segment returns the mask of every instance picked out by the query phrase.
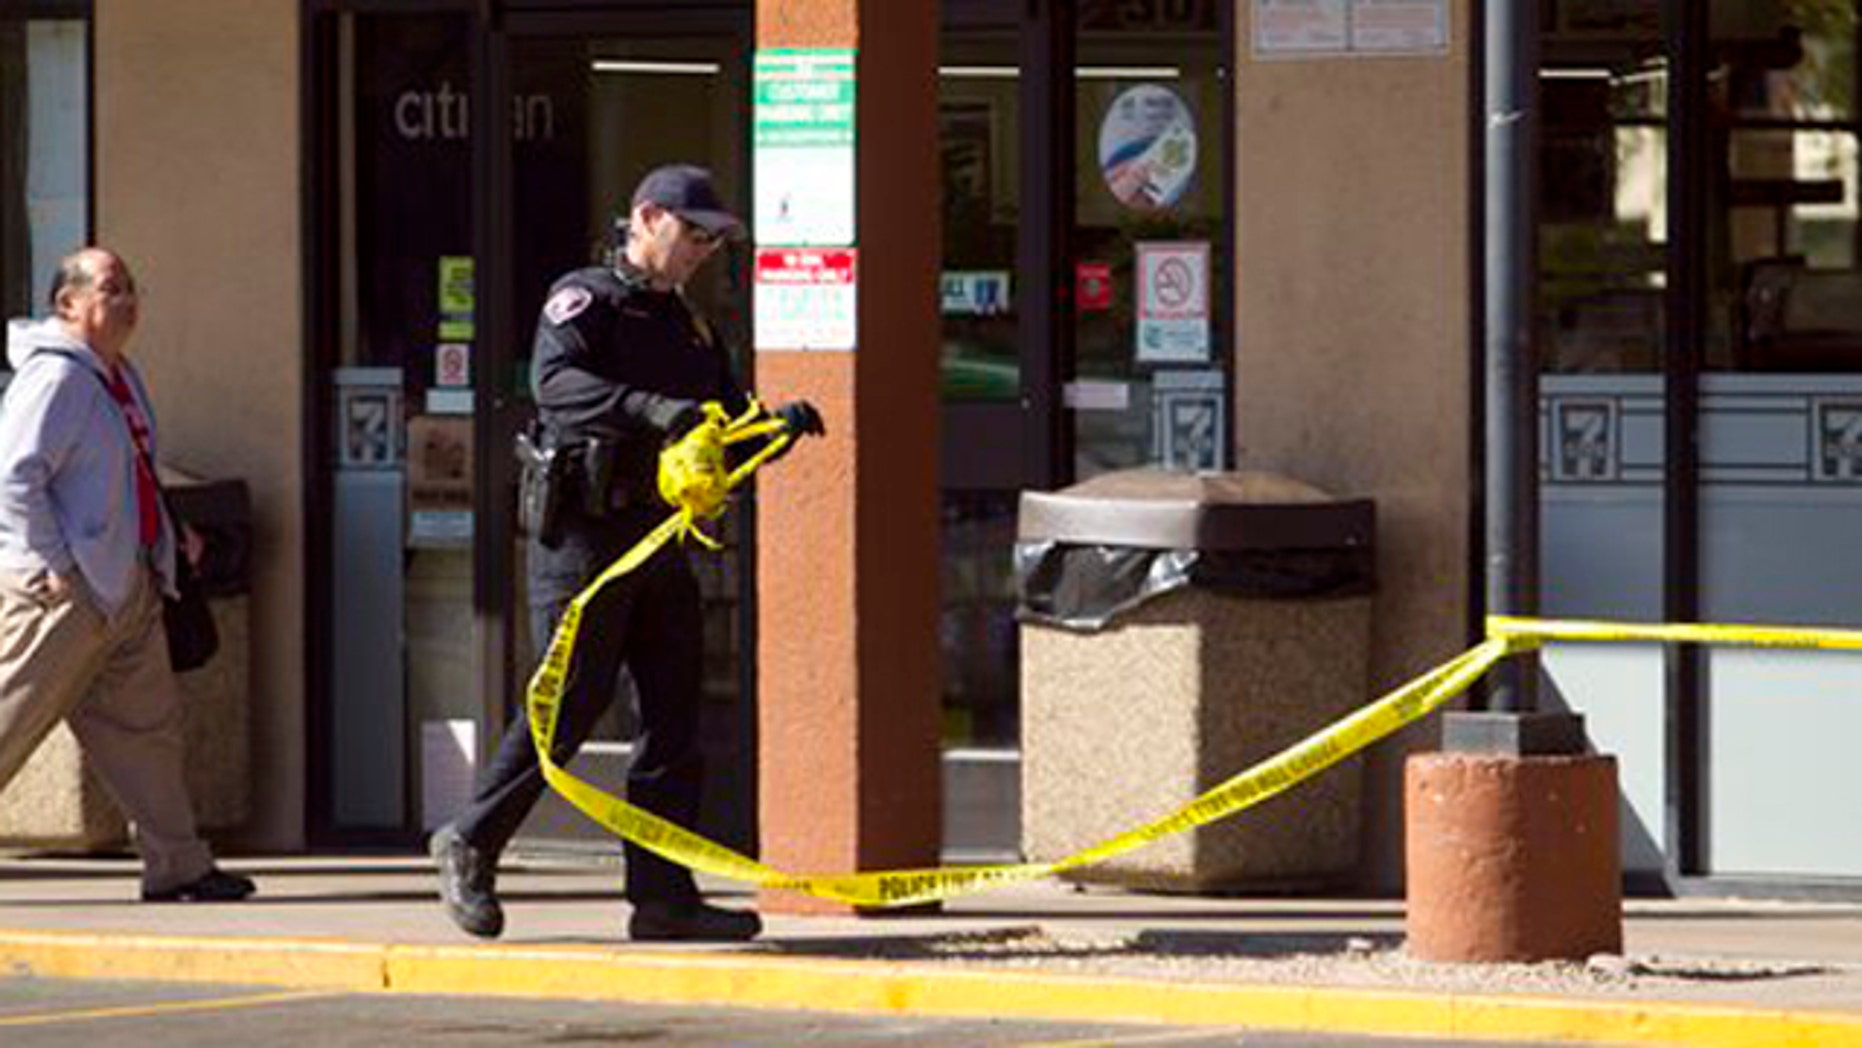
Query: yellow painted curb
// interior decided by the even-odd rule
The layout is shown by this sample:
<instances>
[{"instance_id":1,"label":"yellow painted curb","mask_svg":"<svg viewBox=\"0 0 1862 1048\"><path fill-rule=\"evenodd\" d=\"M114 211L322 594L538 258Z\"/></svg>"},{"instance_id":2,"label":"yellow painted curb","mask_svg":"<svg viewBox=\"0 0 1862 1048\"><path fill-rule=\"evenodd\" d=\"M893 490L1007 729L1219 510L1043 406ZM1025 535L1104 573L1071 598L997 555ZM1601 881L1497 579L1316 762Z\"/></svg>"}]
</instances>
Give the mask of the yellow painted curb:
<instances>
[{"instance_id":1,"label":"yellow painted curb","mask_svg":"<svg viewBox=\"0 0 1862 1048\"><path fill-rule=\"evenodd\" d=\"M441 946L363 944L322 941L161 937L0 931L0 972L38 976L261 984L350 991L488 995L928 1016L1233 1026L1284 1030L1487 1039L1780 1048L1862 1047L1862 1015L1655 1001L1434 994L1304 986L1249 985L959 969L869 961L804 959L759 954L622 951L607 947Z\"/></svg>"},{"instance_id":2,"label":"yellow painted curb","mask_svg":"<svg viewBox=\"0 0 1862 1048\"><path fill-rule=\"evenodd\" d=\"M244 983L372 992L384 988L381 946L333 941L170 937L164 936L0 931L0 973L55 978L132 979L193 982Z\"/></svg>"}]
</instances>

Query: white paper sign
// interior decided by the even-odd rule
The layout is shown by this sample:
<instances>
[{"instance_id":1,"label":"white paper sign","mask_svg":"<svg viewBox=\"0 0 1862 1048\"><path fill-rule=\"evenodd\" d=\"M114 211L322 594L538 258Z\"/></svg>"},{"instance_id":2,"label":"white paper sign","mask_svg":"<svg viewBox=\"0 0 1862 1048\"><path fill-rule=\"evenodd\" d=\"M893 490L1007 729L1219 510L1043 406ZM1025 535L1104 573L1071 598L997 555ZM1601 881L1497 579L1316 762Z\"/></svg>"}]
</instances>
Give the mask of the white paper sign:
<instances>
[{"instance_id":1,"label":"white paper sign","mask_svg":"<svg viewBox=\"0 0 1862 1048\"><path fill-rule=\"evenodd\" d=\"M1349 44L1348 0L1255 0L1252 15L1252 35L1256 54L1290 54L1344 52Z\"/></svg>"},{"instance_id":2,"label":"white paper sign","mask_svg":"<svg viewBox=\"0 0 1862 1048\"><path fill-rule=\"evenodd\" d=\"M1444 0L1354 0L1351 13L1351 46L1354 51L1374 53L1441 53L1447 48L1447 12Z\"/></svg>"},{"instance_id":3,"label":"white paper sign","mask_svg":"<svg viewBox=\"0 0 1862 1048\"><path fill-rule=\"evenodd\" d=\"M760 245L847 246L855 241L855 51L844 48L822 49L763 49L754 57L752 110L755 238Z\"/></svg>"},{"instance_id":4,"label":"white paper sign","mask_svg":"<svg viewBox=\"0 0 1862 1048\"><path fill-rule=\"evenodd\" d=\"M772 248L757 250L755 264L754 313L757 350L854 350L857 339L857 250L850 248Z\"/></svg>"},{"instance_id":5,"label":"white paper sign","mask_svg":"<svg viewBox=\"0 0 1862 1048\"><path fill-rule=\"evenodd\" d=\"M1063 388L1063 400L1067 408L1083 411L1103 411L1122 412L1128 410L1130 405L1130 384L1126 382L1087 379L1066 383Z\"/></svg>"},{"instance_id":6,"label":"white paper sign","mask_svg":"<svg viewBox=\"0 0 1862 1048\"><path fill-rule=\"evenodd\" d=\"M1448 0L1252 0L1252 49L1257 56L1297 57L1360 54L1395 55L1444 55L1448 49Z\"/></svg>"},{"instance_id":7,"label":"white paper sign","mask_svg":"<svg viewBox=\"0 0 1862 1048\"><path fill-rule=\"evenodd\" d=\"M854 150L850 147L798 148L759 147L755 153L754 236L761 244L841 245L854 243Z\"/></svg>"},{"instance_id":8,"label":"white paper sign","mask_svg":"<svg viewBox=\"0 0 1862 1048\"><path fill-rule=\"evenodd\" d=\"M1136 360L1148 362L1201 362L1210 359L1210 246L1208 242L1179 242L1139 242L1136 246L1138 306Z\"/></svg>"}]
</instances>

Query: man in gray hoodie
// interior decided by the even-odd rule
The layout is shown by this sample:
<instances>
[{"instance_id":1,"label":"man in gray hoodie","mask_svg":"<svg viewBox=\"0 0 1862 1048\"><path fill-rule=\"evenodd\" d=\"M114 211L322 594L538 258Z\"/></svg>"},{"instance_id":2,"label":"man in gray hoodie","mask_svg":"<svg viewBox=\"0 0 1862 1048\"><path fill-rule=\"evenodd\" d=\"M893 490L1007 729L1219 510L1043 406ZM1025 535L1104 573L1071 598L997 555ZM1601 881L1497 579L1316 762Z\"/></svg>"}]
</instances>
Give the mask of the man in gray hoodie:
<instances>
[{"instance_id":1,"label":"man in gray hoodie","mask_svg":"<svg viewBox=\"0 0 1862 1048\"><path fill-rule=\"evenodd\" d=\"M139 316L134 280L122 259L101 248L85 248L63 260L53 282L50 319L9 323L7 358L16 372L0 405L0 788L8 783L57 722L66 720L95 771L132 820L144 866L141 891L144 901L233 901L254 891L251 880L219 870L198 834L183 774L182 704L169 658L162 614L164 594L173 594L179 525L166 514L155 477L154 417L142 382L123 352Z\"/></svg>"}]
</instances>

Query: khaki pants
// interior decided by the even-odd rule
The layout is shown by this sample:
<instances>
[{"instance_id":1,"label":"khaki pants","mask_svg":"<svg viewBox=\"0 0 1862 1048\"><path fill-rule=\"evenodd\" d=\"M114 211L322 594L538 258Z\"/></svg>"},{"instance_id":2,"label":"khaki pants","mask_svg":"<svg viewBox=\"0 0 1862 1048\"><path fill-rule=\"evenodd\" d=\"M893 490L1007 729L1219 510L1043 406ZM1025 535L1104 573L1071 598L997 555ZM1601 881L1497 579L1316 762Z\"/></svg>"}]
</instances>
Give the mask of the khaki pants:
<instances>
[{"instance_id":1,"label":"khaki pants","mask_svg":"<svg viewBox=\"0 0 1862 1048\"><path fill-rule=\"evenodd\" d=\"M210 852L198 835L183 772L183 712L179 690L168 657L156 576L141 570L126 605L112 618L104 618L86 587L74 578L67 587L55 588L49 573L0 571L0 788L4 788L60 719L67 720L91 767L135 825L145 891L165 891L196 879L212 867Z\"/></svg>"}]
</instances>

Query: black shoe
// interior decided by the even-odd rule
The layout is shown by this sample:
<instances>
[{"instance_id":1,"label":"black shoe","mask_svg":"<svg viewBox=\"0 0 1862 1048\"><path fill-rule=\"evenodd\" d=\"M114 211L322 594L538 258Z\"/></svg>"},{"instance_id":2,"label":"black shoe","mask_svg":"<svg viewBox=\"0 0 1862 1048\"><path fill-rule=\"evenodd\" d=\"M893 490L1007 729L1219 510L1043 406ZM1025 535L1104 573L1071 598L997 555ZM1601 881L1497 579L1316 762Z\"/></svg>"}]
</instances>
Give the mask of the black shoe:
<instances>
[{"instance_id":1,"label":"black shoe","mask_svg":"<svg viewBox=\"0 0 1862 1048\"><path fill-rule=\"evenodd\" d=\"M496 858L488 856L464 840L451 825L438 829L429 840L429 851L438 872L440 895L448 915L459 928L476 937L494 939L502 933L505 917L495 894Z\"/></svg>"},{"instance_id":2,"label":"black shoe","mask_svg":"<svg viewBox=\"0 0 1862 1048\"><path fill-rule=\"evenodd\" d=\"M249 878L211 867L207 872L192 881L169 889L154 891L144 887L141 897L144 902L230 902L244 900L256 891L256 884Z\"/></svg>"},{"instance_id":3,"label":"black shoe","mask_svg":"<svg viewBox=\"0 0 1862 1048\"><path fill-rule=\"evenodd\" d=\"M711 906L697 900L676 902L636 902L629 924L629 936L636 941L697 941L740 942L754 939L762 931L762 922L755 912L729 910Z\"/></svg>"}]
</instances>

